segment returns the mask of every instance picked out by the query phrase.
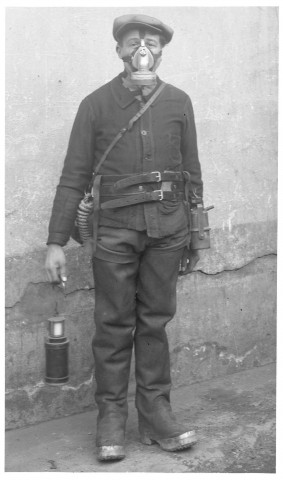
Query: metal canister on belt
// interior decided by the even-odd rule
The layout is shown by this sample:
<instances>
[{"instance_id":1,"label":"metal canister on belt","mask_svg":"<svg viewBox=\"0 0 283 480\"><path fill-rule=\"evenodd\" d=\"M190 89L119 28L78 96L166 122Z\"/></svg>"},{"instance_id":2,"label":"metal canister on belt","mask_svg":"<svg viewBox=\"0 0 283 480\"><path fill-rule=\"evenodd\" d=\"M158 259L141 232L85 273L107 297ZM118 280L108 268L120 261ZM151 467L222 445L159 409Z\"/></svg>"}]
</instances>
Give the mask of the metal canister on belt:
<instances>
[{"instance_id":1,"label":"metal canister on belt","mask_svg":"<svg viewBox=\"0 0 283 480\"><path fill-rule=\"evenodd\" d=\"M199 204L195 207L190 209L190 215L191 225L190 229L191 233L191 240L190 247L197 250L200 249L206 249L210 248L210 230L208 218L208 211L214 208L214 206L211 206L204 208L202 204Z\"/></svg>"}]
</instances>

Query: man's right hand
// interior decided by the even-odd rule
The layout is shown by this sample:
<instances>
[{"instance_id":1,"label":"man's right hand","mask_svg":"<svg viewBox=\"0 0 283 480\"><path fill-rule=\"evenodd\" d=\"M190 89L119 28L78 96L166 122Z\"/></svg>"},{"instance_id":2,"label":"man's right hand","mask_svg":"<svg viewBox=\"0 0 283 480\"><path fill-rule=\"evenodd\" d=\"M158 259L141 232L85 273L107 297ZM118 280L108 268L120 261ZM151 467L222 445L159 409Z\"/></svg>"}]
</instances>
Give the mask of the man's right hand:
<instances>
[{"instance_id":1,"label":"man's right hand","mask_svg":"<svg viewBox=\"0 0 283 480\"><path fill-rule=\"evenodd\" d=\"M184 251L181 261L179 276L188 275L186 274L192 273L193 269L200 259L200 255L199 250L189 248L185 248Z\"/></svg>"},{"instance_id":2,"label":"man's right hand","mask_svg":"<svg viewBox=\"0 0 283 480\"><path fill-rule=\"evenodd\" d=\"M65 255L63 249L60 245L56 244L49 244L45 263L46 273L47 271L48 280L52 283L59 283L67 281L66 268L66 260Z\"/></svg>"}]
</instances>

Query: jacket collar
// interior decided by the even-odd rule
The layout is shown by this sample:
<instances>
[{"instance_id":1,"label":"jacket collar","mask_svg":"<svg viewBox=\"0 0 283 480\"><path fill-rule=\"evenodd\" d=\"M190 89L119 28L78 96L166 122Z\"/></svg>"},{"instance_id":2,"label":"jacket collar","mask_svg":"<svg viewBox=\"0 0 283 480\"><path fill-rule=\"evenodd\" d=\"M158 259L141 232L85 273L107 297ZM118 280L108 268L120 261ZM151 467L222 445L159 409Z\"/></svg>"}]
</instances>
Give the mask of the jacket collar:
<instances>
[{"instance_id":1,"label":"jacket collar","mask_svg":"<svg viewBox=\"0 0 283 480\"><path fill-rule=\"evenodd\" d=\"M136 100L136 98L137 92L131 91L127 88L124 87L122 82L122 78L125 74L125 72L122 72L111 81L110 84L111 90L114 97L119 106L123 109L127 107ZM160 80L157 76L157 88L160 84Z\"/></svg>"}]
</instances>

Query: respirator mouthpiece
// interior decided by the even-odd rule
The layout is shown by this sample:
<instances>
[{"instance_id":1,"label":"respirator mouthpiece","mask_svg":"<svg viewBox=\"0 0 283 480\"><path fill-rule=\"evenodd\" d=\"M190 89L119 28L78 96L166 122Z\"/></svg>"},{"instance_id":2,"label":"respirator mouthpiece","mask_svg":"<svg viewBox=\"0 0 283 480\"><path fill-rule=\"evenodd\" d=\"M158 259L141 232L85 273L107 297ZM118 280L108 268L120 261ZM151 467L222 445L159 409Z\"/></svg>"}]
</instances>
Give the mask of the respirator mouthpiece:
<instances>
[{"instance_id":1,"label":"respirator mouthpiece","mask_svg":"<svg viewBox=\"0 0 283 480\"><path fill-rule=\"evenodd\" d=\"M130 60L129 62L135 70L131 72L131 80L134 85L152 85L156 80L156 73L150 69L154 68L155 58L151 51L147 48L143 39L142 38L140 47L136 51L132 57L124 57L122 61L128 61L129 58ZM157 57L161 56L159 54Z\"/></svg>"}]
</instances>

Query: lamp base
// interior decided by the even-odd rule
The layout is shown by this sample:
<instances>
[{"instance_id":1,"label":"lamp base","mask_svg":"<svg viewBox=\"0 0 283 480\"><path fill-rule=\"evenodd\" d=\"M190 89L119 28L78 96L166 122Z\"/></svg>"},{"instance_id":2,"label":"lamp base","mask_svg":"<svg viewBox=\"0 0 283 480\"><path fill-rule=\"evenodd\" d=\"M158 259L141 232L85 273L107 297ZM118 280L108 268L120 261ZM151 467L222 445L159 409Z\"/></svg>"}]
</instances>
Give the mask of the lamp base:
<instances>
[{"instance_id":1,"label":"lamp base","mask_svg":"<svg viewBox=\"0 0 283 480\"><path fill-rule=\"evenodd\" d=\"M46 383L55 385L67 383L69 379L68 364L68 352L69 342L66 337L62 337L60 343L58 338L56 339L56 343L54 343L54 339L49 338L45 343L46 357L46 372L45 379Z\"/></svg>"}]
</instances>

